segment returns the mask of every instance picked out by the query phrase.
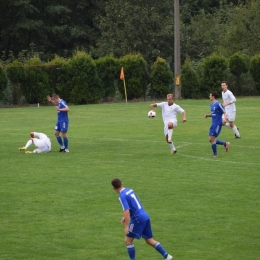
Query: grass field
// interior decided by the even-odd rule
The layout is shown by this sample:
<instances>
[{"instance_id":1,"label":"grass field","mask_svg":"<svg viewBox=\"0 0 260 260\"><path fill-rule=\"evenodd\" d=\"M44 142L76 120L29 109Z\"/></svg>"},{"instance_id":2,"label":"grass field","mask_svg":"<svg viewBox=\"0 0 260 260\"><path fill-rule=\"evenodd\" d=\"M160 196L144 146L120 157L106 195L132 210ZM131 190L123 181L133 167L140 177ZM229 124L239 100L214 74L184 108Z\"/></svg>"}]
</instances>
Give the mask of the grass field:
<instances>
[{"instance_id":1,"label":"grass field","mask_svg":"<svg viewBox=\"0 0 260 260\"><path fill-rule=\"evenodd\" d=\"M239 98L237 102L237 114L236 123L240 129L241 139L235 139L232 129L223 128L219 139L231 142L230 150L227 154L222 147L218 146L219 158L211 158L212 151L208 139L208 130L212 119L204 119L204 114L209 113L210 100L182 100L176 103L182 106L187 112L187 123L182 124L180 114L178 125L173 134L173 140L179 153L170 156L170 150L164 139L160 108L156 109L157 115L156 119L148 119L149 103L107 104L79 106L70 106L69 148L71 153L58 153L59 147L53 135L53 131L56 120L56 112L53 106L4 109L0 109L1 138L0 155L0 260L27 259L57 259L117 260L128 259L124 242L123 227L120 223L122 208L118 201L118 194L112 190L110 182L113 177L120 177L126 186L135 189L151 218L155 237L176 260L253 260L260 259L260 111L260 98ZM52 151L47 154L27 154L18 151L18 147L24 146L28 139L30 131L44 132L52 139ZM141 240L135 241L137 260L150 260L161 259L160 255Z\"/></svg>"}]
</instances>

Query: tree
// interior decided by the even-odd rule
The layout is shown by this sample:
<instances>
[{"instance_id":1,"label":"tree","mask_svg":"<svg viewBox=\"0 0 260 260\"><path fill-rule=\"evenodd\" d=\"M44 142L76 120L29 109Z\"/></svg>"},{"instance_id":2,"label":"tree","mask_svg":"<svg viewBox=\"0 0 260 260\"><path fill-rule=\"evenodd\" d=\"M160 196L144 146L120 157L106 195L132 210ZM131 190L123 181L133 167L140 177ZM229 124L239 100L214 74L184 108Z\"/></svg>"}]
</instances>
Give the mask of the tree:
<instances>
[{"instance_id":1,"label":"tree","mask_svg":"<svg viewBox=\"0 0 260 260\"><path fill-rule=\"evenodd\" d=\"M114 55L109 55L104 57L103 57L96 60L96 64L98 75L102 82L102 87L104 91L104 93L103 98L107 99L112 98L115 96L116 90L116 83L118 80L118 78L120 67L119 61L112 56Z\"/></svg>"},{"instance_id":2,"label":"tree","mask_svg":"<svg viewBox=\"0 0 260 260\"><path fill-rule=\"evenodd\" d=\"M259 94L260 94L260 54L259 54L257 55L256 55L251 58L250 65L250 73L252 76Z\"/></svg>"},{"instance_id":3,"label":"tree","mask_svg":"<svg viewBox=\"0 0 260 260\"><path fill-rule=\"evenodd\" d=\"M199 96L200 85L198 76L196 72L191 66L189 59L186 59L184 64L182 67L181 73L182 93L182 97L185 98L198 98Z\"/></svg>"},{"instance_id":4,"label":"tree","mask_svg":"<svg viewBox=\"0 0 260 260\"><path fill-rule=\"evenodd\" d=\"M0 100L2 100L3 96L3 92L7 86L7 79L5 70L0 66Z\"/></svg>"},{"instance_id":5,"label":"tree","mask_svg":"<svg viewBox=\"0 0 260 260\"><path fill-rule=\"evenodd\" d=\"M161 98L166 96L167 94L172 92L173 75L165 59L158 57L155 63L153 64L152 69L151 75L152 83L152 91L155 97L157 98Z\"/></svg>"},{"instance_id":6,"label":"tree","mask_svg":"<svg viewBox=\"0 0 260 260\"><path fill-rule=\"evenodd\" d=\"M219 92L220 86L221 81L227 78L227 62L224 56L219 55L215 53L213 53L213 54L205 58L205 59L202 64L203 68L203 80L202 82L201 93L205 96L203 97L207 97L210 91L215 91Z\"/></svg>"},{"instance_id":7,"label":"tree","mask_svg":"<svg viewBox=\"0 0 260 260\"><path fill-rule=\"evenodd\" d=\"M98 48L97 52L100 57L114 52L115 57L120 57L130 53L140 53L148 63L151 66L158 56L168 59L172 59L173 51L173 5L171 0L167 0L162 2L154 0L145 0L141 1L133 0L109 0L106 5L106 15L100 19L99 27L102 34L98 44Z\"/></svg>"},{"instance_id":8,"label":"tree","mask_svg":"<svg viewBox=\"0 0 260 260\"><path fill-rule=\"evenodd\" d=\"M147 64L141 54L131 54L121 57L119 61L121 66L119 66L124 68L124 72L127 92L127 97L128 99L132 99L144 97L145 99L147 84L145 76L147 69ZM125 96L124 90L123 83L120 82L118 89L122 96ZM120 69L118 72L118 81L119 79Z\"/></svg>"},{"instance_id":9,"label":"tree","mask_svg":"<svg viewBox=\"0 0 260 260\"><path fill-rule=\"evenodd\" d=\"M236 53L230 57L229 64L229 68L231 73L236 76L237 81L238 95L241 95L241 74L243 73L247 73L248 69L246 58L242 55L238 53Z\"/></svg>"}]
</instances>

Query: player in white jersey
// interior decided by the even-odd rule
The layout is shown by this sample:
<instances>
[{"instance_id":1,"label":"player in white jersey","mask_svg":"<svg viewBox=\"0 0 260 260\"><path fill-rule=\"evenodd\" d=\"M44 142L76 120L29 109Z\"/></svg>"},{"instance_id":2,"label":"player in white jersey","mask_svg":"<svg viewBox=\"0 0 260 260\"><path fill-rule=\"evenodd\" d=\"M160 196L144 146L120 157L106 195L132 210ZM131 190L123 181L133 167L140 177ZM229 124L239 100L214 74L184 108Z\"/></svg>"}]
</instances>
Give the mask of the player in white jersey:
<instances>
[{"instance_id":1,"label":"player in white jersey","mask_svg":"<svg viewBox=\"0 0 260 260\"><path fill-rule=\"evenodd\" d=\"M227 117L228 122L222 124L225 126L232 129L233 130L235 134L235 138L239 139L240 137L241 139L240 134L236 125L234 124L236 115L236 104L235 106L236 99L232 92L229 90L228 89L228 85L226 81L222 81L221 84L222 92L223 106L225 109Z\"/></svg>"},{"instance_id":2,"label":"player in white jersey","mask_svg":"<svg viewBox=\"0 0 260 260\"><path fill-rule=\"evenodd\" d=\"M186 114L185 110L180 107L179 105L175 104L173 98L173 94L168 94L167 97L167 102L156 103L152 104L151 103L149 107L152 109L154 107L158 107L162 108L162 117L164 124L164 134L166 138L166 141L169 145L171 150L171 154L175 154L177 151L172 141L172 136L173 130L177 125L177 113L181 113L182 115L182 119L183 123L186 122Z\"/></svg>"},{"instance_id":3,"label":"player in white jersey","mask_svg":"<svg viewBox=\"0 0 260 260\"><path fill-rule=\"evenodd\" d=\"M25 151L25 153L46 153L50 151L51 151L51 142L49 138L43 133L34 132L30 132L30 136L31 136L30 140L28 141L24 147L19 148L20 151ZM32 151L26 151L27 148L33 144L37 147L37 148ZM36 137L38 138L35 138Z\"/></svg>"}]
</instances>

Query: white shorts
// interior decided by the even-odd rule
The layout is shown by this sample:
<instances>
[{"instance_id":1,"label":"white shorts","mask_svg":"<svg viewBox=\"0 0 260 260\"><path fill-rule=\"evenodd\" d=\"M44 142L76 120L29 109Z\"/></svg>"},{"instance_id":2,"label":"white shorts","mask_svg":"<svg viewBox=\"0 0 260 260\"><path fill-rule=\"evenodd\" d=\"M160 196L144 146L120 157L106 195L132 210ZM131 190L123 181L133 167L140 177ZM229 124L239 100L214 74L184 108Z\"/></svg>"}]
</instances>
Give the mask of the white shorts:
<instances>
[{"instance_id":1,"label":"white shorts","mask_svg":"<svg viewBox=\"0 0 260 260\"><path fill-rule=\"evenodd\" d=\"M48 140L43 139L33 138L33 142L37 148L38 149L36 149L32 152L37 153L46 153L50 151L51 149L51 147L49 147L48 142Z\"/></svg>"},{"instance_id":2,"label":"white shorts","mask_svg":"<svg viewBox=\"0 0 260 260\"><path fill-rule=\"evenodd\" d=\"M226 111L227 119L229 121L234 122L235 120L236 115L236 111Z\"/></svg>"},{"instance_id":3,"label":"white shorts","mask_svg":"<svg viewBox=\"0 0 260 260\"><path fill-rule=\"evenodd\" d=\"M177 120L173 120L166 122L164 125L164 135L166 136L168 133L168 123L171 122L173 123L173 127L174 129L177 125Z\"/></svg>"}]
</instances>

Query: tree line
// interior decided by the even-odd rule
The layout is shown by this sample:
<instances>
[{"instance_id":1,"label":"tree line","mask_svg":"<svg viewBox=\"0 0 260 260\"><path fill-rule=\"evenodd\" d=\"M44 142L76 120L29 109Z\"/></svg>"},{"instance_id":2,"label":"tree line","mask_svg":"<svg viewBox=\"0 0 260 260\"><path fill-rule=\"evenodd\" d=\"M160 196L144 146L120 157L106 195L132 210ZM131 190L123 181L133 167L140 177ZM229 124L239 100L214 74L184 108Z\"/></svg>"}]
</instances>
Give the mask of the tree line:
<instances>
[{"instance_id":1,"label":"tree line","mask_svg":"<svg viewBox=\"0 0 260 260\"><path fill-rule=\"evenodd\" d=\"M127 97L130 101L138 99L144 100L154 98L165 98L166 94L173 92L173 74L167 61L160 57L150 66L141 54L129 54L116 59L113 55L108 55L94 60L89 54L83 51L77 51L71 58L67 59L57 56L49 62L42 63L38 55L26 60L24 64L17 60L12 61L8 66L0 67L0 98L3 104L11 104L20 105L24 103L38 103L45 104L47 95L54 93L60 94L67 102L75 104L89 104L114 101L122 101L125 97L124 86L119 77L121 68L124 68ZM255 95L260 93L260 55L255 55L250 59L242 54L237 53L228 58L214 53L206 58L195 66L189 59L186 59L182 68L181 76L182 88L182 97L194 99L208 97L209 92L213 90L220 91L220 82L227 79L231 88L235 95ZM240 84L248 80L249 84Z\"/></svg>"},{"instance_id":2,"label":"tree line","mask_svg":"<svg viewBox=\"0 0 260 260\"><path fill-rule=\"evenodd\" d=\"M144 75L143 98L152 93L155 97L159 94L155 92L147 94L145 88L152 89L152 69L154 65L160 58L165 61L173 72L174 36L174 2L170 0L160 2L153 0L138 1L134 0L77 0L73 1L47 0L0 0L0 47L1 53L0 62L3 67L16 61L25 66L35 58L40 65L59 58L66 61L73 60L74 54L80 51L87 53L97 66L96 62L111 55L118 60L128 55L140 54L147 65ZM207 85L202 66L209 57L214 54L225 57L227 65L226 79L230 81L235 93L241 95L253 95L258 94L258 86L257 77L253 77L249 69L252 59L259 53L260 41L259 32L260 18L259 14L260 0L250 0L246 1L236 0L180 0L181 28L181 59L184 70L188 66L197 74L200 86L197 90L200 94L193 93L193 97L202 96L201 85ZM235 75L230 68L232 64L232 58L236 54L245 61L246 67L239 76ZM235 59L236 66L240 66L240 59ZM183 96L186 97L185 87L183 86ZM0 82L1 87L6 84ZM4 99L3 92L2 88L2 99ZM9 81L9 90L11 82Z\"/></svg>"}]
</instances>

